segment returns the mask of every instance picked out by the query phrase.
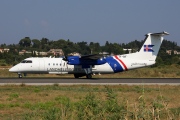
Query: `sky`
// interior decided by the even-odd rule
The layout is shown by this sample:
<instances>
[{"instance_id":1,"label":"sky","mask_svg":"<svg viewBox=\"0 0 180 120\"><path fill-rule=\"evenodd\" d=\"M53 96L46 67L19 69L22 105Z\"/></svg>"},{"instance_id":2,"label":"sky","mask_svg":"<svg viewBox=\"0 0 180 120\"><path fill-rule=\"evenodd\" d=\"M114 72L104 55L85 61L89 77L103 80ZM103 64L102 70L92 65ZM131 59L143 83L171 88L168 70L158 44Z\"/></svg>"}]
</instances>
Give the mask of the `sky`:
<instances>
[{"instance_id":1,"label":"sky","mask_svg":"<svg viewBox=\"0 0 180 120\"><path fill-rule=\"evenodd\" d=\"M80 42L84 41L89 43L92 42L98 42L103 46L107 40L112 43L127 43L136 40L142 40L146 37L144 35L148 33L160 32L165 31L170 33L170 35L165 37L165 39L176 42L180 45L180 0L0 0L0 44L18 44L20 40L26 37L30 37L30 39L38 39L47 38L50 40L68 39L73 42Z\"/></svg>"}]
</instances>

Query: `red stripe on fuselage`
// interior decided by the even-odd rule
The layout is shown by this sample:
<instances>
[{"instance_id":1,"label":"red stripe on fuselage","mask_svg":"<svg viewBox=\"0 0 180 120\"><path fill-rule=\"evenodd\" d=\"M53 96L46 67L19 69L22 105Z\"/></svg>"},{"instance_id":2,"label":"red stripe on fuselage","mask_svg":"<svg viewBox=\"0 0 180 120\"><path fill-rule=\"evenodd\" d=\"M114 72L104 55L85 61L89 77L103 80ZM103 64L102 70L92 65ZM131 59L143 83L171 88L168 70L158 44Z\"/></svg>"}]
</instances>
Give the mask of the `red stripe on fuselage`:
<instances>
[{"instance_id":1,"label":"red stripe on fuselage","mask_svg":"<svg viewBox=\"0 0 180 120\"><path fill-rule=\"evenodd\" d=\"M128 71L127 67L121 59L120 60L116 54L115 58L122 64L126 71L127 69Z\"/></svg>"}]
</instances>

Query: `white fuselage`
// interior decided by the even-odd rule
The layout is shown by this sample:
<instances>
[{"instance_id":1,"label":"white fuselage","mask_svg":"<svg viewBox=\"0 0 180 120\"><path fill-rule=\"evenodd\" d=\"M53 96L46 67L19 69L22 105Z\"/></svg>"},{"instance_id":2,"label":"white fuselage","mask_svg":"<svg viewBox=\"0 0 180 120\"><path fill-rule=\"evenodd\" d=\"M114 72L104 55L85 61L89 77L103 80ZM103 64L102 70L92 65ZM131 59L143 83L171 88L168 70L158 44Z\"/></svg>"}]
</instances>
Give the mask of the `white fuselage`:
<instances>
[{"instance_id":1,"label":"white fuselage","mask_svg":"<svg viewBox=\"0 0 180 120\"><path fill-rule=\"evenodd\" d=\"M32 63L30 62L26 63L22 63L22 62L16 65L9 70L10 72L25 73L41 73L58 74L70 74L81 73L85 73L85 72L81 65L68 65L66 60L65 62L62 58L61 58L28 58L24 60L31 61L32 61ZM106 63L107 64L93 66L91 69L92 69L93 73L113 73L113 71L111 67Z\"/></svg>"},{"instance_id":2,"label":"white fuselage","mask_svg":"<svg viewBox=\"0 0 180 120\"><path fill-rule=\"evenodd\" d=\"M82 65L71 65L67 64L67 61L65 61L61 58L45 58L41 57L43 58L28 58L24 60L20 63L16 65L9 70L10 72L25 73L38 73L57 74L76 74L80 73L84 74L85 72L84 68L82 68ZM131 69L138 68L151 65L155 63L154 61L141 60L133 59L132 57L128 57L128 56L132 56L131 54L127 54L125 55L121 55L109 57L111 59L107 59L107 61L105 64L99 65L95 65L90 67L90 68L92 71L92 73L100 73L104 74L111 73L120 72Z\"/></svg>"}]
</instances>

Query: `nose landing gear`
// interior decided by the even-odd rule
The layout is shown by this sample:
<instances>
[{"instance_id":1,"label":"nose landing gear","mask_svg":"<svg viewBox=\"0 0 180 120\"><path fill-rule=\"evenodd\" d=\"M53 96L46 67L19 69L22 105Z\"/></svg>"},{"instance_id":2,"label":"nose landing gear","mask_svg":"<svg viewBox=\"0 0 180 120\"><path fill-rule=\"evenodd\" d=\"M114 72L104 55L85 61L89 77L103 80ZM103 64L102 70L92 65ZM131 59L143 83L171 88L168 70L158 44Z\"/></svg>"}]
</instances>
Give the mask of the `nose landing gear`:
<instances>
[{"instance_id":1,"label":"nose landing gear","mask_svg":"<svg viewBox=\"0 0 180 120\"><path fill-rule=\"evenodd\" d=\"M18 77L21 78L22 78L22 74L20 73L18 73Z\"/></svg>"},{"instance_id":2,"label":"nose landing gear","mask_svg":"<svg viewBox=\"0 0 180 120\"><path fill-rule=\"evenodd\" d=\"M22 78L22 73L17 73L19 78ZM24 75L25 78L27 75L27 73L23 73Z\"/></svg>"}]
</instances>

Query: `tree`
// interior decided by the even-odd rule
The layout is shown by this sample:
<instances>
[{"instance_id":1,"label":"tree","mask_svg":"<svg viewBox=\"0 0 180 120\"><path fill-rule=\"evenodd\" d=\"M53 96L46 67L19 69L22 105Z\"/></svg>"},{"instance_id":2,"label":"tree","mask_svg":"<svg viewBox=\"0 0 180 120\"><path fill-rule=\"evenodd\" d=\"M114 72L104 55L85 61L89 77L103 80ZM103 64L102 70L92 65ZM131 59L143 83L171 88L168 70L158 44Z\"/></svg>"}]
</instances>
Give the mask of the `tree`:
<instances>
[{"instance_id":1,"label":"tree","mask_svg":"<svg viewBox=\"0 0 180 120\"><path fill-rule=\"evenodd\" d=\"M41 44L43 45L48 44L49 40L50 39L44 38L41 39Z\"/></svg>"},{"instance_id":2,"label":"tree","mask_svg":"<svg viewBox=\"0 0 180 120\"><path fill-rule=\"evenodd\" d=\"M172 59L172 63L177 64L180 62L180 60L178 56L173 56Z\"/></svg>"},{"instance_id":3,"label":"tree","mask_svg":"<svg viewBox=\"0 0 180 120\"><path fill-rule=\"evenodd\" d=\"M4 48L8 46L4 43L3 45L2 43L0 47Z\"/></svg>"},{"instance_id":4,"label":"tree","mask_svg":"<svg viewBox=\"0 0 180 120\"><path fill-rule=\"evenodd\" d=\"M106 40L105 46L109 46L109 42L107 41Z\"/></svg>"},{"instance_id":5,"label":"tree","mask_svg":"<svg viewBox=\"0 0 180 120\"><path fill-rule=\"evenodd\" d=\"M91 50L87 43L88 42L81 41L83 42L79 42L76 44L80 47L80 51L77 51L80 53L84 55L90 54L91 52Z\"/></svg>"},{"instance_id":6,"label":"tree","mask_svg":"<svg viewBox=\"0 0 180 120\"><path fill-rule=\"evenodd\" d=\"M30 47L31 43L31 39L28 37L26 37L24 38L19 41L19 45L23 47Z\"/></svg>"},{"instance_id":7,"label":"tree","mask_svg":"<svg viewBox=\"0 0 180 120\"><path fill-rule=\"evenodd\" d=\"M101 48L99 43L97 42L98 43L90 42L89 47L91 50L91 54L97 54L101 52Z\"/></svg>"},{"instance_id":8,"label":"tree","mask_svg":"<svg viewBox=\"0 0 180 120\"><path fill-rule=\"evenodd\" d=\"M46 49L46 45L47 47L49 43L49 39L45 38L43 38L39 41L41 42L41 49Z\"/></svg>"},{"instance_id":9,"label":"tree","mask_svg":"<svg viewBox=\"0 0 180 120\"><path fill-rule=\"evenodd\" d=\"M156 67L157 66L164 65L164 63L161 57L158 56L156 59L156 62L154 66Z\"/></svg>"},{"instance_id":10,"label":"tree","mask_svg":"<svg viewBox=\"0 0 180 120\"><path fill-rule=\"evenodd\" d=\"M35 48L40 48L41 42L37 39L33 39L32 42L32 47Z\"/></svg>"},{"instance_id":11,"label":"tree","mask_svg":"<svg viewBox=\"0 0 180 120\"><path fill-rule=\"evenodd\" d=\"M115 43L111 44L110 45L110 51L115 54L122 54L123 53L123 49L121 48L119 44Z\"/></svg>"}]
</instances>

